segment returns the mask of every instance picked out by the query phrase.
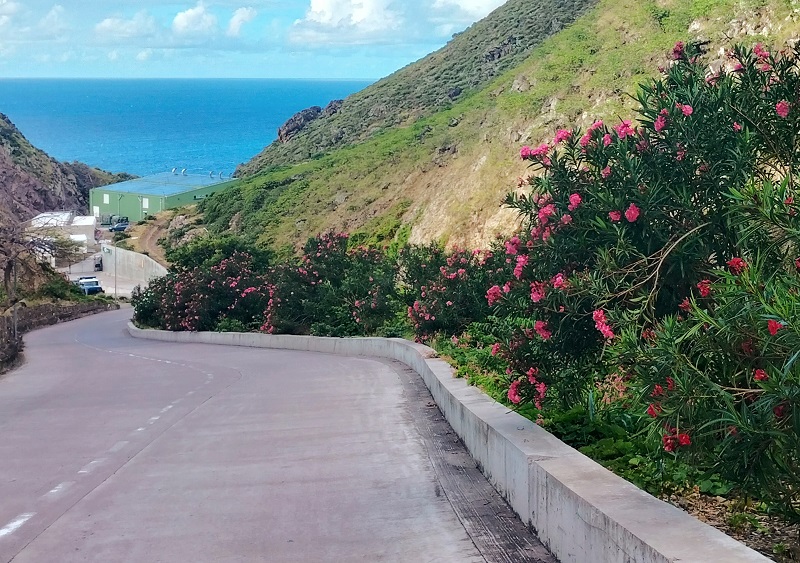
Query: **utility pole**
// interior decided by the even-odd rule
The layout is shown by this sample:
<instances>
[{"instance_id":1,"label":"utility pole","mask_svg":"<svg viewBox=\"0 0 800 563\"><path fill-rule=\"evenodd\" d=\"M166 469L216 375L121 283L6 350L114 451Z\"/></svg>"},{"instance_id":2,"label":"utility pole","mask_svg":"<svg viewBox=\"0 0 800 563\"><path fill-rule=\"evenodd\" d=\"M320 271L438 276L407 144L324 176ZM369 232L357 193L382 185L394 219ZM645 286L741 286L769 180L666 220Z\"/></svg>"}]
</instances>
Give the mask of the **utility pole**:
<instances>
[{"instance_id":1,"label":"utility pole","mask_svg":"<svg viewBox=\"0 0 800 563\"><path fill-rule=\"evenodd\" d=\"M12 304L12 324L13 328L12 330L15 347L18 341L18 327L17 304L16 294L17 292L17 262L15 257L12 262L13 279L12 288L12 294L11 298Z\"/></svg>"}]
</instances>

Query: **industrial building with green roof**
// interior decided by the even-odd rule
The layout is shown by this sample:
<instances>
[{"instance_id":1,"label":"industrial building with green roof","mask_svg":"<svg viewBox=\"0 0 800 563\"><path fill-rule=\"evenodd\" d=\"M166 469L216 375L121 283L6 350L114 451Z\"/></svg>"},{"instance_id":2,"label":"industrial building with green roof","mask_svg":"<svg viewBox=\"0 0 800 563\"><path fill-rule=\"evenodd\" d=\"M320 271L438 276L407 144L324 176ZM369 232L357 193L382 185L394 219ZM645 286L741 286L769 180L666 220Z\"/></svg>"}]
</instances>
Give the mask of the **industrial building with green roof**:
<instances>
[{"instance_id":1,"label":"industrial building with green roof","mask_svg":"<svg viewBox=\"0 0 800 563\"><path fill-rule=\"evenodd\" d=\"M235 184L238 180L233 178L224 178L220 175L210 175L189 174L173 171L153 175L96 188L90 191L90 202L91 212L96 218L114 215L127 217L132 221L138 221L150 214L195 203L211 194Z\"/></svg>"}]
</instances>

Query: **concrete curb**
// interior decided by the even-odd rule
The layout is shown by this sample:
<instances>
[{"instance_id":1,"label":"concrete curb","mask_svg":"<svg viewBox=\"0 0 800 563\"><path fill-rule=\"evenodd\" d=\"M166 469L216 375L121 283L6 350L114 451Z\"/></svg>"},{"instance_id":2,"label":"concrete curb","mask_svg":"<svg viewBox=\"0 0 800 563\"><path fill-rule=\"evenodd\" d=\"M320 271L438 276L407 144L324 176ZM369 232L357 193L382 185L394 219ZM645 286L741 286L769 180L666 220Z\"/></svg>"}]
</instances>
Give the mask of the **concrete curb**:
<instances>
[{"instance_id":1,"label":"concrete curb","mask_svg":"<svg viewBox=\"0 0 800 563\"><path fill-rule=\"evenodd\" d=\"M401 339L367 338L348 339L243 333L197 333L142 330L129 323L128 330L133 337L169 342L196 343L297 350L347 355L388 358L404 363L421 375L447 420L461 438L487 478L562 563L580 562L661 563L674 562L723 563L771 561L760 554L676 508L653 497L602 467L527 419L509 410L463 380L454 378L452 368L430 348Z\"/></svg>"}]
</instances>

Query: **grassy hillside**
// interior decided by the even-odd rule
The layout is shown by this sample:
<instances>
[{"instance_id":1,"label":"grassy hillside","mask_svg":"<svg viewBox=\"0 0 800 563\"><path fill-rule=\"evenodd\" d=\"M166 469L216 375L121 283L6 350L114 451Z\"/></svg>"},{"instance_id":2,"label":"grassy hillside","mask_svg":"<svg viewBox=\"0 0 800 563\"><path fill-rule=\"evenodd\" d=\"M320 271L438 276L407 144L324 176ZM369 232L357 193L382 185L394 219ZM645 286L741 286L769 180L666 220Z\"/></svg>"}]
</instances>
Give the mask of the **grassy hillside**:
<instances>
[{"instance_id":1,"label":"grassy hillside","mask_svg":"<svg viewBox=\"0 0 800 563\"><path fill-rule=\"evenodd\" d=\"M513 230L512 215L499 208L504 194L516 186L517 177L526 171L518 158L518 147L550 138L556 128L585 123L596 118L614 119L631 114L629 94L667 62L666 54L677 40L710 40L709 59L713 59L720 48L733 42L782 44L800 29L796 15L789 0L601 0L579 19L529 52L525 59L479 89L431 115L381 130L365 141L286 167L257 158L248 170L256 171L237 187L208 199L202 207L210 232L237 231L273 247L295 246L307 237L327 229L361 231L365 241L388 240L398 236L417 242L435 240L455 244L481 244L499 232Z\"/></svg>"},{"instance_id":2,"label":"grassy hillside","mask_svg":"<svg viewBox=\"0 0 800 563\"><path fill-rule=\"evenodd\" d=\"M419 118L449 107L455 102L480 89L507 69L515 67L529 56L533 48L584 13L597 0L509 0L506 4L452 39L445 47L383 79L346 99L335 114L311 122L298 137L285 144L276 141L239 171L246 176L267 167L302 161L333 148L364 140L392 127L405 125Z\"/></svg>"}]
</instances>

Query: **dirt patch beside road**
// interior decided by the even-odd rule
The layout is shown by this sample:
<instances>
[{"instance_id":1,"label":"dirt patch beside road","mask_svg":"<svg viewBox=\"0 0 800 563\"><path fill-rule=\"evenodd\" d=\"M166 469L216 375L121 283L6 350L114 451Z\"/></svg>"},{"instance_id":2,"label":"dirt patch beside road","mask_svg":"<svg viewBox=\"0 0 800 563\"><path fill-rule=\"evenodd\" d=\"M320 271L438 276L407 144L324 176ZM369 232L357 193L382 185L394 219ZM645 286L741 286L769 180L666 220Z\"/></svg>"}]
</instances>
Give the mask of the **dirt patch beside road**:
<instances>
[{"instance_id":1,"label":"dirt patch beside road","mask_svg":"<svg viewBox=\"0 0 800 563\"><path fill-rule=\"evenodd\" d=\"M133 225L128 231L132 238L127 241L132 250L148 255L154 260L160 264L168 268L170 265L165 256L164 248L157 241L166 236L173 212L167 211L158 214L155 220L149 221L142 225Z\"/></svg>"}]
</instances>

